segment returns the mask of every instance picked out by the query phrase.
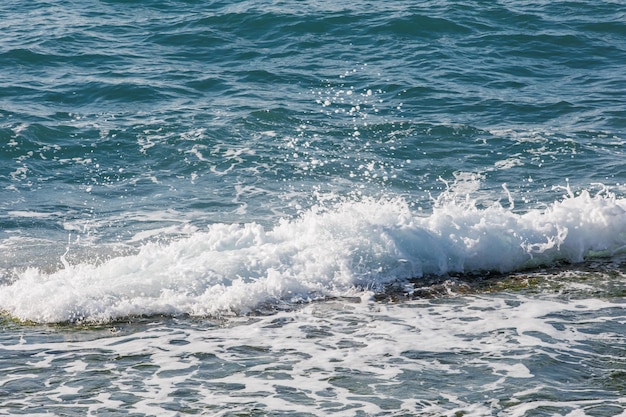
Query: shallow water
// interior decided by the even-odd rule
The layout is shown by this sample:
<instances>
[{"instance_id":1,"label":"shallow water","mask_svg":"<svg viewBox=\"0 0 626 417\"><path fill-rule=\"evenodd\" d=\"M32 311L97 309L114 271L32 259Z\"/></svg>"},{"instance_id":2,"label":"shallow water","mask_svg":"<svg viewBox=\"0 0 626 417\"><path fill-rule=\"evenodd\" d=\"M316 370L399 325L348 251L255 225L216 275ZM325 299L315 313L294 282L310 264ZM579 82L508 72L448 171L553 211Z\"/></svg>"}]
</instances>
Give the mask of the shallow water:
<instances>
[{"instance_id":1,"label":"shallow water","mask_svg":"<svg viewBox=\"0 0 626 417\"><path fill-rule=\"evenodd\" d=\"M159 318L140 319L94 328L23 326L8 322L3 325L1 386L5 394L1 407L11 414L53 413L60 416L99 413L154 415L202 414L217 415L500 415L568 415L571 411L591 415L622 415L624 406L626 362L624 358L624 276L610 276L572 270L557 277L567 285L538 281L522 289L389 303L356 298L330 300L264 316L221 319Z\"/></svg>"}]
</instances>

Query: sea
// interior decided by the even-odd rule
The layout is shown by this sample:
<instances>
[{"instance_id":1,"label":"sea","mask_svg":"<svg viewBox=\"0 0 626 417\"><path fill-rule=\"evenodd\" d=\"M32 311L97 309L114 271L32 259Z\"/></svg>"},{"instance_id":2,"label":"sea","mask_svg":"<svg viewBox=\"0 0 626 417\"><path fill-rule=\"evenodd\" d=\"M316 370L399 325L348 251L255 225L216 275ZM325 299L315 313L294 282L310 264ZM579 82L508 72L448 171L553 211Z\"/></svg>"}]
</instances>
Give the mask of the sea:
<instances>
[{"instance_id":1,"label":"sea","mask_svg":"<svg viewBox=\"0 0 626 417\"><path fill-rule=\"evenodd\" d=\"M394 1L290 0L2 0L0 10L0 415L59 416L626 416L626 3L620 0L454 0Z\"/></svg>"}]
</instances>

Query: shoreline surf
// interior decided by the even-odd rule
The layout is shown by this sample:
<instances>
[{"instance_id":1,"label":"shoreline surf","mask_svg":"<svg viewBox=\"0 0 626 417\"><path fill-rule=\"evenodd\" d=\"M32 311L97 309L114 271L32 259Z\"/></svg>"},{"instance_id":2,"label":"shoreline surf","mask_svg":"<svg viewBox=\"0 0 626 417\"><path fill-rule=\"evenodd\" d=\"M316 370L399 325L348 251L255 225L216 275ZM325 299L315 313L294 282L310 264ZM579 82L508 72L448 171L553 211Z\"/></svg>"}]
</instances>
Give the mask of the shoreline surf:
<instances>
[{"instance_id":1,"label":"shoreline surf","mask_svg":"<svg viewBox=\"0 0 626 417\"><path fill-rule=\"evenodd\" d=\"M430 214L416 214L403 199L346 201L313 207L299 216L267 228L258 224L215 224L167 242L145 243L133 254L108 259L71 264L62 256L60 269L50 272L32 267L8 271L0 290L0 310L21 320L37 322L105 322L128 316L173 315L210 316L245 314L262 306L279 306L347 295L366 290L381 294L394 285L408 281L417 286L419 282L448 277L472 282L474 276L490 277L498 274L531 271L553 266L616 259L623 255L626 245L626 201L604 190L593 195L584 190L576 195L572 192L543 210L534 209L519 213L496 202L479 208L473 200L443 194Z\"/></svg>"}]
</instances>

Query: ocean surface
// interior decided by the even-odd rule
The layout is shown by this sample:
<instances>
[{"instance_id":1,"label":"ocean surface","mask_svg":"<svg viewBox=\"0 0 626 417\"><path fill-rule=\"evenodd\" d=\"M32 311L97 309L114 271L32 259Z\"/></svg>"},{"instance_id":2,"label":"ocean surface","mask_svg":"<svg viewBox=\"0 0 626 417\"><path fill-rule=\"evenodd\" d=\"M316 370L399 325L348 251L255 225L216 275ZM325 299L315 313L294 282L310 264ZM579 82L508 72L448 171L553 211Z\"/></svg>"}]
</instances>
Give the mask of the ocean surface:
<instances>
[{"instance_id":1,"label":"ocean surface","mask_svg":"<svg viewBox=\"0 0 626 417\"><path fill-rule=\"evenodd\" d=\"M265 416L626 416L626 4L621 1L345 1L3 0L0 9L0 415Z\"/></svg>"}]
</instances>

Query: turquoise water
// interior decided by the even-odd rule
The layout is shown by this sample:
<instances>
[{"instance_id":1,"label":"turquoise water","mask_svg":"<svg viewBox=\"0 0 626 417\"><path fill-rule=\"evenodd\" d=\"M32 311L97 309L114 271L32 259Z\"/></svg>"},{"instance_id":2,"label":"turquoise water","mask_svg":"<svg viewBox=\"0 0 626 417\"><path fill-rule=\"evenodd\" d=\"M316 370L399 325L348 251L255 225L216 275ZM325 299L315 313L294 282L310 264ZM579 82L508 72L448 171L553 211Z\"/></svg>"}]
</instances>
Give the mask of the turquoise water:
<instances>
[{"instance_id":1,"label":"turquoise water","mask_svg":"<svg viewBox=\"0 0 626 417\"><path fill-rule=\"evenodd\" d=\"M626 7L618 2L476 2L462 1L332 2L62 1L4 2L0 5L0 361L0 414L265 415L624 415L624 251L626 247L626 98Z\"/></svg>"}]
</instances>

